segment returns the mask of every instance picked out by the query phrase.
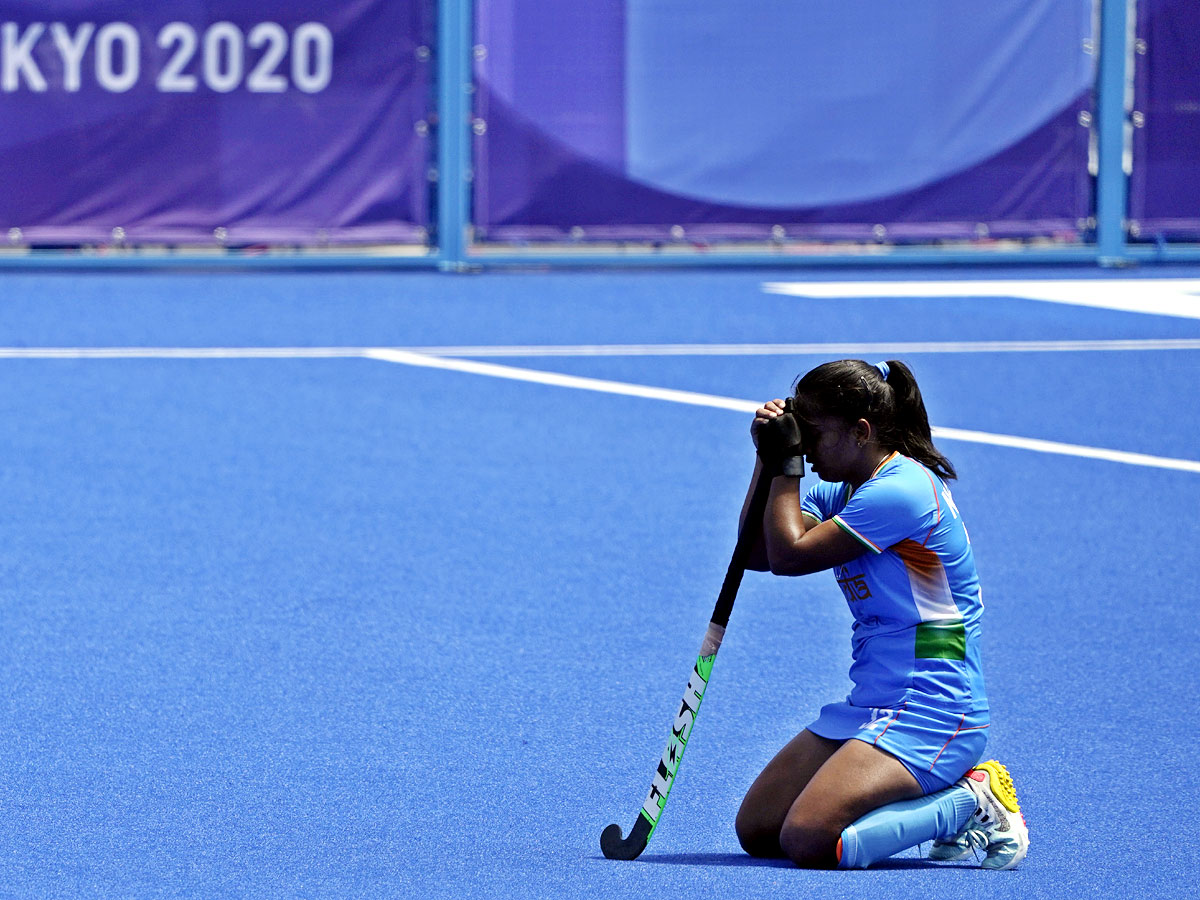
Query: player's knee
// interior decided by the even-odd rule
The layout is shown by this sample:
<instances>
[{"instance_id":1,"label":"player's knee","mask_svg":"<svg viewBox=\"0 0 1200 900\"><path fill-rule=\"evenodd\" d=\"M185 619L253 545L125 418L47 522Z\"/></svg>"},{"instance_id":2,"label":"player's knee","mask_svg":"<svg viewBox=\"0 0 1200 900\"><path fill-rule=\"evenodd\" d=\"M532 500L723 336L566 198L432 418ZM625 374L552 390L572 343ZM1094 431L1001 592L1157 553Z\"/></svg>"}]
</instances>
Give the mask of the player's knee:
<instances>
[{"instance_id":1,"label":"player's knee","mask_svg":"<svg viewBox=\"0 0 1200 900\"><path fill-rule=\"evenodd\" d=\"M839 835L830 828L820 824L803 822L786 822L779 835L779 844L784 854L798 866L809 868L831 868L837 866L837 857L836 848Z\"/></svg>"},{"instance_id":2,"label":"player's knee","mask_svg":"<svg viewBox=\"0 0 1200 900\"><path fill-rule=\"evenodd\" d=\"M766 858L777 858L783 855L780 845L778 826L767 823L758 818L744 807L739 812L735 821L735 829L739 843L745 852L753 857Z\"/></svg>"},{"instance_id":3,"label":"player's knee","mask_svg":"<svg viewBox=\"0 0 1200 900\"><path fill-rule=\"evenodd\" d=\"M738 840L743 850L751 856L759 858L778 858L784 855L780 844L779 835L765 830L751 831L740 828L737 832Z\"/></svg>"}]
</instances>

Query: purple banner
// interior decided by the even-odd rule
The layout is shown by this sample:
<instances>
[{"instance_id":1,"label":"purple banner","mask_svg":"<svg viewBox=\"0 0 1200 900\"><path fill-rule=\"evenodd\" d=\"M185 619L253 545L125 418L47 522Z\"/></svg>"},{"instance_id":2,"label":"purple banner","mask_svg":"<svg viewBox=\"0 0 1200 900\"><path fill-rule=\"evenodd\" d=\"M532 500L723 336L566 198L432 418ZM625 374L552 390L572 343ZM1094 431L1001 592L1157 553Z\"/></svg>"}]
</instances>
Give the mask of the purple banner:
<instances>
[{"instance_id":1,"label":"purple banner","mask_svg":"<svg viewBox=\"0 0 1200 900\"><path fill-rule=\"evenodd\" d=\"M4 159L5 189L0 195L0 226L13 244L268 244L425 243L430 219L429 183L432 13L430 0L264 0L251 4L225 0L164 0L147 5L94 0L0 1L0 151Z\"/></svg>"},{"instance_id":2,"label":"purple banner","mask_svg":"<svg viewBox=\"0 0 1200 900\"><path fill-rule=\"evenodd\" d=\"M1094 0L1000 0L985 7L948 0L847 4L838 0L741 5L719 0L604 0L565 6L555 0L479 0L476 5L476 63L474 216L478 239L496 241L564 240L713 241L721 240L918 241L1035 238L1080 241L1093 211L1088 155L1095 59L1091 53Z\"/></svg>"},{"instance_id":3,"label":"purple banner","mask_svg":"<svg viewBox=\"0 0 1200 900\"><path fill-rule=\"evenodd\" d=\"M1129 200L1130 236L1136 239L1200 239L1200 60L1193 43L1200 31L1200 7L1192 0L1139 0L1136 26L1133 155Z\"/></svg>"}]
</instances>

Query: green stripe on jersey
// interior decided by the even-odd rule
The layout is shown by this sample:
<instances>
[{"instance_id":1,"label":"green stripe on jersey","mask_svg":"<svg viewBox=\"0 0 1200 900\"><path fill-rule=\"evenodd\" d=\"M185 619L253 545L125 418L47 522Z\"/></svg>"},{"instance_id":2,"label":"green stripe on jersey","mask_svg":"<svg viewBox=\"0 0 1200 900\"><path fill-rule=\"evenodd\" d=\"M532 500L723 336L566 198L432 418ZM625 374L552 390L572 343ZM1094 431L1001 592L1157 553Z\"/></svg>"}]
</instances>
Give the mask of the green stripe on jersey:
<instances>
[{"instance_id":1,"label":"green stripe on jersey","mask_svg":"<svg viewBox=\"0 0 1200 900\"><path fill-rule=\"evenodd\" d=\"M919 659L939 658L959 660L964 660L966 647L965 628L962 622L944 624L921 623L916 627L915 657Z\"/></svg>"},{"instance_id":2,"label":"green stripe on jersey","mask_svg":"<svg viewBox=\"0 0 1200 900\"><path fill-rule=\"evenodd\" d=\"M871 552L878 555L884 552L878 547L859 534L847 524L836 514L831 520L847 534L853 537L867 549Z\"/></svg>"}]
</instances>

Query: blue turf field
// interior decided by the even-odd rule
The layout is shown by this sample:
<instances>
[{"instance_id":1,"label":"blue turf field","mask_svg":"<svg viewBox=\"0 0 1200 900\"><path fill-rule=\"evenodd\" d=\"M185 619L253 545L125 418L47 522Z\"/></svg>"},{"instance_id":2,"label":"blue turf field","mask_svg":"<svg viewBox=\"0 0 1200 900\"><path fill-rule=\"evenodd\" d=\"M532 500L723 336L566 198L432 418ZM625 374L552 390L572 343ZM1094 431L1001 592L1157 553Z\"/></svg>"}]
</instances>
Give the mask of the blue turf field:
<instances>
[{"instance_id":1,"label":"blue turf field","mask_svg":"<svg viewBox=\"0 0 1200 900\"><path fill-rule=\"evenodd\" d=\"M1 395L4 649L0 650L1 896L521 897L953 897L1182 896L1199 860L1187 830L1200 635L1193 609L1200 473L952 440L939 441L961 472L955 495L973 537L986 600L985 659L995 718L989 751L1010 765L1030 823L1033 849L1018 871L999 874L902 857L867 873L813 873L742 857L731 826L742 792L771 754L847 686L849 614L831 577L747 576L677 783L657 835L636 863L601 859L597 835L612 820L628 829L644 797L727 564L751 460L746 413L357 358L21 358L20 348L194 348L1157 339L1200 338L1200 321L1008 299L808 300L762 293L777 272L442 275L412 273L0 275ZM905 354L921 380L934 425L1197 461L1199 349L1163 350ZM491 363L751 400L784 394L795 376L827 356L542 356L533 351Z\"/></svg>"}]
</instances>

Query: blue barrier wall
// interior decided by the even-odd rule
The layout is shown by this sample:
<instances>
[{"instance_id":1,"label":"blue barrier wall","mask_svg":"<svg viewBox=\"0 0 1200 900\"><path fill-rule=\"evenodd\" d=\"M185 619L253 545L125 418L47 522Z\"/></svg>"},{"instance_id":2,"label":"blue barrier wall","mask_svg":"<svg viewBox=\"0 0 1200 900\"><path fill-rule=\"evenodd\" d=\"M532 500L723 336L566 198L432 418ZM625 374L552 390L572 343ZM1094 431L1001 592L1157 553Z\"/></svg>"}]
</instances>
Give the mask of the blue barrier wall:
<instances>
[{"instance_id":1,"label":"blue barrier wall","mask_svg":"<svg viewBox=\"0 0 1200 900\"><path fill-rule=\"evenodd\" d=\"M387 4L406 24L401 43L369 47L373 0L346 4L329 30L336 40L322 92L301 89L319 74L308 46L308 66L263 68L272 44L257 19L220 0L144 8L135 19L146 84L120 85L130 66L128 29L83 30L97 1L63 0L38 7L0 1L0 128L17 161L42 122L60 121L48 148L79 155L60 184L24 178L11 167L0 222L9 244L0 266L171 265L190 258L180 233L232 250L205 263L310 266L358 264L462 267L513 263L768 264L859 262L1128 261L1195 258L1196 205L1169 188L1200 167L1188 90L1178 95L1188 56L1171 52L1171 35L1188 34L1188 5L1174 0L1005 0L967 13L953 0L862 4L765 2L739 12L715 0L673 0L602 0L576 8L547 0L439 0ZM136 97L144 119L170 135L174 116L196 133L171 160L154 157L154 140L123 156L71 109L115 108ZM144 201L136 165L167 172L173 163L199 187L182 203ZM293 45L297 26L322 20L319 4L273 0L270 19ZM164 29L186 18L197 44L173 72L175 93L152 90L181 51L182 37L163 43ZM385 73L383 94L369 107L365 59ZM138 239L183 245L186 251L147 256ZM238 152L202 153L206 140L228 148L231 127L240 127ZM284 91L264 89L267 68L286 82ZM68 201L47 207L50 184ZM238 159L267 167L251 178ZM1136 72L1136 109L1124 100ZM45 164L45 155L29 151L27 165ZM297 170L277 181L289 157ZM46 243L87 245L47 251Z\"/></svg>"},{"instance_id":2,"label":"blue barrier wall","mask_svg":"<svg viewBox=\"0 0 1200 900\"><path fill-rule=\"evenodd\" d=\"M115 4L101 0L46 0L37 4L0 0L0 140L6 184L0 195L0 224L11 243L37 246L74 244L279 245L407 244L427 240L431 209L427 125L431 117L433 4L424 0L361 0L332 6L312 0L265 0L250 6L230 0L165 0L152 4Z\"/></svg>"},{"instance_id":3,"label":"blue barrier wall","mask_svg":"<svg viewBox=\"0 0 1200 900\"><path fill-rule=\"evenodd\" d=\"M787 240L922 242L990 237L1081 242L1094 206L1088 160L1096 69L1093 0L999 0L983 9L946 0L793 3L775 0L737 8L719 0L613 0L565 9L553 0L477 0L475 83L475 221L489 240L663 240L682 234L691 240Z\"/></svg>"}]
</instances>

